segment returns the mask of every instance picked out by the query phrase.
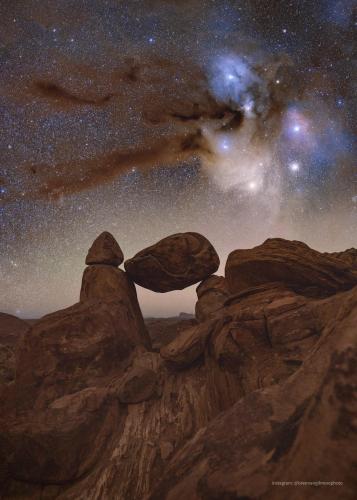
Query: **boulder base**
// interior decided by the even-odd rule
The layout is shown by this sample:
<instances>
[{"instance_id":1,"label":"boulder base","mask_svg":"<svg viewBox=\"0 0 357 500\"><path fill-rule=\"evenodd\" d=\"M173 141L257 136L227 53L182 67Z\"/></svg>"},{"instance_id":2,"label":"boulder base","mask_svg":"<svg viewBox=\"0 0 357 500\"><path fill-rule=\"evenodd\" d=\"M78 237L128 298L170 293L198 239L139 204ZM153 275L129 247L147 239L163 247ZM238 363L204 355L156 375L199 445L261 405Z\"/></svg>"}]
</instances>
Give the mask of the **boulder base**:
<instances>
[{"instance_id":1,"label":"boulder base","mask_svg":"<svg viewBox=\"0 0 357 500\"><path fill-rule=\"evenodd\" d=\"M134 320L137 330L140 334L143 342L147 349L151 347L150 339L146 329L139 304L137 298L136 290L134 284L125 272L120 269L105 265L93 265L87 267L83 274L80 298L80 302L97 301L119 301L125 304L129 313Z\"/></svg>"}]
</instances>

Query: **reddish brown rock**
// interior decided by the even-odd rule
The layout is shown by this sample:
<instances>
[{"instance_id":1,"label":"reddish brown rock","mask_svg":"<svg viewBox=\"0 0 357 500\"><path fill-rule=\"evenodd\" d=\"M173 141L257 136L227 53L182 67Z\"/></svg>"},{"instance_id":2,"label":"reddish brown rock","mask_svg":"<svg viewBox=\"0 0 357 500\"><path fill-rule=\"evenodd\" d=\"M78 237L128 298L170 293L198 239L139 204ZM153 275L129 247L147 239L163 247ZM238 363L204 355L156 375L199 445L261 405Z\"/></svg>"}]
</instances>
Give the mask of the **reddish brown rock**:
<instances>
[{"instance_id":1,"label":"reddish brown rock","mask_svg":"<svg viewBox=\"0 0 357 500\"><path fill-rule=\"evenodd\" d=\"M239 293L249 288L267 283L279 282L298 293L314 297L322 297L331 295L340 291L347 290L357 285L357 274L352 271L350 267L341 260L321 253L310 248L304 243L277 238L267 240L261 245L249 250L235 250L228 257L225 273L230 293Z\"/></svg>"},{"instance_id":2,"label":"reddish brown rock","mask_svg":"<svg viewBox=\"0 0 357 500\"><path fill-rule=\"evenodd\" d=\"M26 334L30 327L28 323L10 314L0 313L0 385L5 383L6 384L10 383L14 378L15 374L15 352L16 346L22 335Z\"/></svg>"},{"instance_id":3,"label":"reddish brown rock","mask_svg":"<svg viewBox=\"0 0 357 500\"><path fill-rule=\"evenodd\" d=\"M136 404L150 399L157 394L157 382L158 382L156 374L153 370L139 366L135 366L130 368L120 380L111 387L111 394L118 398L119 401L124 404Z\"/></svg>"},{"instance_id":4,"label":"reddish brown rock","mask_svg":"<svg viewBox=\"0 0 357 500\"><path fill-rule=\"evenodd\" d=\"M80 302L61 311L45 316L34 325L18 346L17 357L17 368L15 393L19 408L43 407L53 400L63 396L94 385L103 378L113 373L124 372L130 361L134 349L145 343L133 317L127 307L119 301L98 301Z\"/></svg>"},{"instance_id":5,"label":"reddish brown rock","mask_svg":"<svg viewBox=\"0 0 357 500\"><path fill-rule=\"evenodd\" d=\"M325 255L340 259L341 260L351 267L353 270L357 271L357 249L353 248L351 248L341 252L338 252L328 253Z\"/></svg>"},{"instance_id":6,"label":"reddish brown rock","mask_svg":"<svg viewBox=\"0 0 357 500\"><path fill-rule=\"evenodd\" d=\"M113 400L108 399L107 392L104 388L90 387L74 393L62 396L50 403L48 407L17 416L13 422L4 422L0 437L0 447L7 455L5 459L8 470L14 480L33 483L61 484L69 481L73 481L89 471L93 466L105 453L108 440L112 438L117 424L120 420L118 407Z\"/></svg>"},{"instance_id":7,"label":"reddish brown rock","mask_svg":"<svg viewBox=\"0 0 357 500\"><path fill-rule=\"evenodd\" d=\"M357 348L356 341L357 288L320 299L298 294L284 283L265 283L232 294L210 320L183 331L158 353L147 351L124 294L116 301L110 301L105 292L101 301L102 286L86 291L83 302L42 319L23 337L18 349L15 381L0 388L0 498L119 499L180 499L257 498L279 500L282 494L296 500L302 496L310 500L339 498L354 499L357 485L354 470L356 444L354 391L356 384ZM343 487L288 487L274 486L273 481L341 481Z\"/></svg>"},{"instance_id":8,"label":"reddish brown rock","mask_svg":"<svg viewBox=\"0 0 357 500\"><path fill-rule=\"evenodd\" d=\"M147 248L141 251L132 258L126 261L124 265L126 270L134 282L144 287L157 292L166 292L183 289L206 278L217 270L219 266L219 258L211 243L199 233L189 233L181 233L170 236Z\"/></svg>"},{"instance_id":9,"label":"reddish brown rock","mask_svg":"<svg viewBox=\"0 0 357 500\"><path fill-rule=\"evenodd\" d=\"M160 349L160 354L163 359L179 367L188 366L200 357L204 352L207 340L209 336L216 327L217 321L211 321L203 324L186 329L179 334L174 340Z\"/></svg>"},{"instance_id":10,"label":"reddish brown rock","mask_svg":"<svg viewBox=\"0 0 357 500\"><path fill-rule=\"evenodd\" d=\"M352 392L357 380L357 349L356 336L357 314L356 292L345 297L340 303L339 312L336 317L335 303L321 305L330 309L330 321L326 326L317 346L296 373L285 381L265 389L252 392L235 403L230 410L223 412L215 418L171 458L159 482L148 496L149 500L193 498L200 500L222 498L259 498L273 500L284 498L316 500L342 498L348 500L354 499L357 485L353 464L356 457L356 410Z\"/></svg>"},{"instance_id":11,"label":"reddish brown rock","mask_svg":"<svg viewBox=\"0 0 357 500\"><path fill-rule=\"evenodd\" d=\"M93 265L87 267L83 274L80 298L80 302L95 301L120 301L126 306L131 316L134 320L137 329L140 334L145 346L149 349L151 346L150 338L147 332L137 298L136 290L134 284L125 272L120 269L105 265Z\"/></svg>"},{"instance_id":12,"label":"reddish brown rock","mask_svg":"<svg viewBox=\"0 0 357 500\"><path fill-rule=\"evenodd\" d=\"M223 307L229 295L225 278L220 276L213 275L200 283L196 290L198 298L195 308L196 319L201 322L211 318L213 315Z\"/></svg>"},{"instance_id":13,"label":"reddish brown rock","mask_svg":"<svg viewBox=\"0 0 357 500\"><path fill-rule=\"evenodd\" d=\"M119 245L111 233L105 231L100 234L95 240L89 250L85 260L86 264L90 265L97 264L103 264L115 266L119 266L123 262L124 258L122 251Z\"/></svg>"},{"instance_id":14,"label":"reddish brown rock","mask_svg":"<svg viewBox=\"0 0 357 500\"><path fill-rule=\"evenodd\" d=\"M196 319L192 318L183 318L179 317L161 318L145 318L145 324L151 339L152 348L157 351L162 347L174 340L181 332L193 326L197 325Z\"/></svg>"}]
</instances>

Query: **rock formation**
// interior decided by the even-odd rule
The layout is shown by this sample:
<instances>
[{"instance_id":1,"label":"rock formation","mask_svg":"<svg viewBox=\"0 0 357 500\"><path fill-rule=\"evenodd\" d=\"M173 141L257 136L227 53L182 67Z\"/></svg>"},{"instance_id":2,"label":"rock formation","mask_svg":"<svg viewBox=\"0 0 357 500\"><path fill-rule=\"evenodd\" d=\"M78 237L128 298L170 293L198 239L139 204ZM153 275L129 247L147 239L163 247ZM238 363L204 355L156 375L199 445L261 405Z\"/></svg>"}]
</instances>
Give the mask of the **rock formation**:
<instances>
[{"instance_id":1,"label":"rock formation","mask_svg":"<svg viewBox=\"0 0 357 500\"><path fill-rule=\"evenodd\" d=\"M339 258L335 258L329 254L323 254L310 248L306 244L296 241L290 241L277 238L267 240L261 245L249 250L235 250L228 257L225 272L230 293L238 293L258 285L277 282L282 283L287 287L307 296L320 297L328 296L341 291L347 290L357 285L357 273L352 270L350 265Z\"/></svg>"},{"instance_id":2,"label":"rock formation","mask_svg":"<svg viewBox=\"0 0 357 500\"><path fill-rule=\"evenodd\" d=\"M150 349L133 298L134 285L123 271L107 265L95 264L85 270L80 303L44 317L22 336L16 351L16 376L13 383L1 385L0 444L0 498L83 500L240 499L355 499L357 484L355 470L357 442L355 394L357 378L357 286L353 286L354 273L340 259L320 254L297 242L274 240L255 249L230 257L227 278L211 277L198 288L199 302L206 292L229 282L229 294L219 308L206 310L208 319L182 320L174 335L164 341L159 353ZM253 262L257 262L258 278L253 276Z\"/></svg>"},{"instance_id":3,"label":"rock formation","mask_svg":"<svg viewBox=\"0 0 357 500\"><path fill-rule=\"evenodd\" d=\"M10 314L0 313L0 385L12 382L15 376L15 351L16 345L20 337L29 330L29 324L22 320Z\"/></svg>"},{"instance_id":4,"label":"rock formation","mask_svg":"<svg viewBox=\"0 0 357 500\"><path fill-rule=\"evenodd\" d=\"M188 319L180 315L179 317L163 318L146 318L145 324L150 336L153 350L158 351L165 345L166 345L180 335L181 332L186 329L197 324L197 321L189 315Z\"/></svg>"},{"instance_id":5,"label":"rock formation","mask_svg":"<svg viewBox=\"0 0 357 500\"><path fill-rule=\"evenodd\" d=\"M326 253L328 254L325 254L334 258L337 258L343 261L350 266L353 270L357 271L357 249L353 248L351 248L341 252Z\"/></svg>"},{"instance_id":6,"label":"rock formation","mask_svg":"<svg viewBox=\"0 0 357 500\"><path fill-rule=\"evenodd\" d=\"M137 298L136 290L134 284L125 272L118 268L106 265L90 265L84 270L80 295L80 301L85 302L100 301L109 302L116 301L124 304L128 312L136 325L135 330L140 332L141 339L145 339L145 346L150 348L150 342Z\"/></svg>"},{"instance_id":7,"label":"rock formation","mask_svg":"<svg viewBox=\"0 0 357 500\"><path fill-rule=\"evenodd\" d=\"M211 244L206 238L199 234L190 232L172 235L141 251L132 258L126 261L124 265L127 272L135 283L156 292L166 292L182 289L205 279L217 270L219 266L219 258L215 250Z\"/></svg>"},{"instance_id":8,"label":"rock formation","mask_svg":"<svg viewBox=\"0 0 357 500\"><path fill-rule=\"evenodd\" d=\"M93 243L87 254L85 262L89 265L96 264L105 264L109 265L118 266L124 261L124 257L121 249L119 245L115 239L110 233L105 231L98 236Z\"/></svg>"},{"instance_id":9,"label":"rock formation","mask_svg":"<svg viewBox=\"0 0 357 500\"><path fill-rule=\"evenodd\" d=\"M213 275L200 283L196 290L198 299L196 303L195 310L196 317L198 321L205 321L211 317L224 306L226 300L228 299L229 295L227 284L225 277Z\"/></svg>"}]
</instances>

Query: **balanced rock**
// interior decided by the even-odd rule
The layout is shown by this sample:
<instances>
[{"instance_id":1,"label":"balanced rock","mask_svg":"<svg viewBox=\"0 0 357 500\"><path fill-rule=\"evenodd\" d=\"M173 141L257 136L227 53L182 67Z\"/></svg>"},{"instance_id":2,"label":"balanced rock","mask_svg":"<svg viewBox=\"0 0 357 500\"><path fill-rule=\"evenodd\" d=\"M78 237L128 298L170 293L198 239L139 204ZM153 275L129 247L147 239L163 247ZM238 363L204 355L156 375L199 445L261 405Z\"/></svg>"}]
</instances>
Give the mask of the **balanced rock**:
<instances>
[{"instance_id":1,"label":"balanced rock","mask_svg":"<svg viewBox=\"0 0 357 500\"><path fill-rule=\"evenodd\" d=\"M267 283L279 282L298 293L313 297L325 297L341 291L347 290L357 285L357 273L352 270L350 266L341 260L319 252L310 248L304 243L277 238L266 240L263 244L248 250L235 250L228 256L225 273L230 293L240 293L249 288Z\"/></svg>"},{"instance_id":2,"label":"balanced rock","mask_svg":"<svg viewBox=\"0 0 357 500\"><path fill-rule=\"evenodd\" d=\"M183 289L208 277L218 269L219 265L219 258L212 244L203 236L197 233L189 232L185 233L174 234L139 252L133 258L126 261L124 265L127 272L136 283L148 289L158 292L166 292Z\"/></svg>"},{"instance_id":3,"label":"balanced rock","mask_svg":"<svg viewBox=\"0 0 357 500\"><path fill-rule=\"evenodd\" d=\"M221 276L213 275L200 283L196 290L198 301L196 302L195 311L196 317L199 322L204 321L209 318L222 308L229 295L225 278Z\"/></svg>"},{"instance_id":4,"label":"balanced rock","mask_svg":"<svg viewBox=\"0 0 357 500\"><path fill-rule=\"evenodd\" d=\"M123 262L124 258L122 251L119 245L111 233L105 231L100 234L95 240L90 248L86 257L86 264L90 265L97 264L103 264L115 266L119 266Z\"/></svg>"}]
</instances>

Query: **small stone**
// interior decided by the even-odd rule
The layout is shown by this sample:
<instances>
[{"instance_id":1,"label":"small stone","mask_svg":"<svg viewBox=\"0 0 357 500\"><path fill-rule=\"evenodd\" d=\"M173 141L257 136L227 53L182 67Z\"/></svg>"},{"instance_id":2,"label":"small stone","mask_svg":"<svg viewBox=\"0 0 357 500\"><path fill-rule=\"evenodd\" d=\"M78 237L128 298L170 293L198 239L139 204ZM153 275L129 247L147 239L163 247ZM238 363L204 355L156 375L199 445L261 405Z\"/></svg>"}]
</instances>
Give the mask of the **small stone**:
<instances>
[{"instance_id":1,"label":"small stone","mask_svg":"<svg viewBox=\"0 0 357 500\"><path fill-rule=\"evenodd\" d=\"M95 240L89 250L85 261L87 265L99 264L103 264L115 266L119 266L123 262L124 258L122 251L119 245L111 233L105 231L100 234Z\"/></svg>"}]
</instances>

